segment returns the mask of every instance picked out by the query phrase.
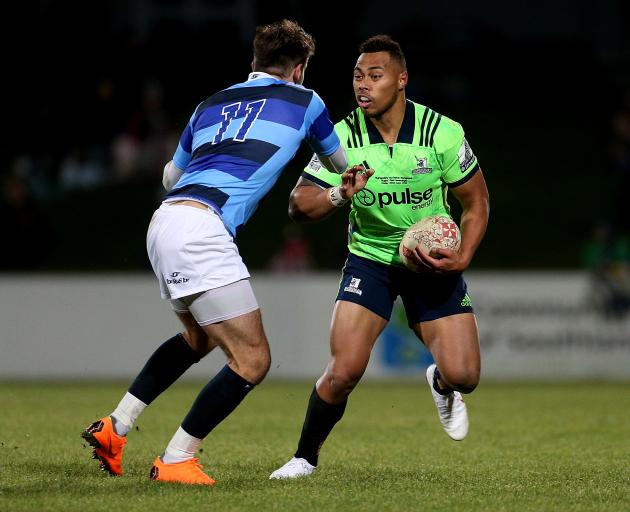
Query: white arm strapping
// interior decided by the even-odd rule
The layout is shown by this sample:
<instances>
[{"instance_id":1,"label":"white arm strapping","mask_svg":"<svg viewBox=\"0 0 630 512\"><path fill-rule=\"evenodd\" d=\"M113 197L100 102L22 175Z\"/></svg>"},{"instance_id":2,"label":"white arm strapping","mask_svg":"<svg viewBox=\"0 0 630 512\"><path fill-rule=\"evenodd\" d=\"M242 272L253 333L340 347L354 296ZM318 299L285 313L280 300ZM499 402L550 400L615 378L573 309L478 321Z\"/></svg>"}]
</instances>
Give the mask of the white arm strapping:
<instances>
[{"instance_id":1,"label":"white arm strapping","mask_svg":"<svg viewBox=\"0 0 630 512\"><path fill-rule=\"evenodd\" d=\"M171 159L164 167L163 180L163 185L166 191L170 191L183 175L184 171L178 168Z\"/></svg>"},{"instance_id":2,"label":"white arm strapping","mask_svg":"<svg viewBox=\"0 0 630 512\"><path fill-rule=\"evenodd\" d=\"M348 162L345 150L341 144L334 153L328 156L318 155L320 162L325 166L327 170L334 173L341 174L347 169Z\"/></svg>"}]
</instances>

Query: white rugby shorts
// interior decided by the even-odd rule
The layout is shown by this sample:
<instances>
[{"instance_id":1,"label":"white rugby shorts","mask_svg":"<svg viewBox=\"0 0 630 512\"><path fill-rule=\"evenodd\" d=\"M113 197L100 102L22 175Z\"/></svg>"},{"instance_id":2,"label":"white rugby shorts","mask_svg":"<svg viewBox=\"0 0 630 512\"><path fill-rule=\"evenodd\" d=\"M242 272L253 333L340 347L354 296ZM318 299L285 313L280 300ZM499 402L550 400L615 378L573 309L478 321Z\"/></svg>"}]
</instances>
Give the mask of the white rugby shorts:
<instances>
[{"instance_id":1,"label":"white rugby shorts","mask_svg":"<svg viewBox=\"0 0 630 512\"><path fill-rule=\"evenodd\" d=\"M162 298L172 300L215 289L250 277L250 275L231 236L225 227L219 215L212 209L202 209L184 205L163 203L154 214L149 226L147 236L147 251L153 269L158 279Z\"/></svg>"}]
</instances>

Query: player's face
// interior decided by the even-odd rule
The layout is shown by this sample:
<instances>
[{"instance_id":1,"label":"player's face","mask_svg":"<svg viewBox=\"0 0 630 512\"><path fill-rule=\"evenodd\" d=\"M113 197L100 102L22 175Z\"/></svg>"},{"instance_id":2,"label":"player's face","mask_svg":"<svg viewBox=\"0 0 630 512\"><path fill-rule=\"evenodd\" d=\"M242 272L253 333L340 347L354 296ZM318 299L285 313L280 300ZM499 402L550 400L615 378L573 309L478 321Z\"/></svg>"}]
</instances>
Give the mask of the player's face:
<instances>
[{"instance_id":1,"label":"player's face","mask_svg":"<svg viewBox=\"0 0 630 512\"><path fill-rule=\"evenodd\" d=\"M375 52L373 53L363 53L359 57L354 70L353 82L355 97L360 108L367 117L380 117L390 109L396 102L398 98L402 95L407 82L407 73L402 68L401 64L390 56L388 52Z\"/></svg>"}]
</instances>

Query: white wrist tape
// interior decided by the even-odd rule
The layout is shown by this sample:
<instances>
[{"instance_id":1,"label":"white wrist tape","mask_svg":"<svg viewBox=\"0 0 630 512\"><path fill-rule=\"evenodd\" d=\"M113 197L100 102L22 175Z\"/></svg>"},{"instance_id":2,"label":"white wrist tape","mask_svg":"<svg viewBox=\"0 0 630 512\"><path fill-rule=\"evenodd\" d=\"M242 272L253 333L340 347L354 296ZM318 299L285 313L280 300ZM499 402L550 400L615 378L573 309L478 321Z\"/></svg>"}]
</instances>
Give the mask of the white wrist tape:
<instances>
[{"instance_id":1,"label":"white wrist tape","mask_svg":"<svg viewBox=\"0 0 630 512\"><path fill-rule=\"evenodd\" d=\"M346 204L349 200L342 197L341 194L340 187L333 187L328 189L328 198L331 204L337 207L341 207Z\"/></svg>"}]
</instances>

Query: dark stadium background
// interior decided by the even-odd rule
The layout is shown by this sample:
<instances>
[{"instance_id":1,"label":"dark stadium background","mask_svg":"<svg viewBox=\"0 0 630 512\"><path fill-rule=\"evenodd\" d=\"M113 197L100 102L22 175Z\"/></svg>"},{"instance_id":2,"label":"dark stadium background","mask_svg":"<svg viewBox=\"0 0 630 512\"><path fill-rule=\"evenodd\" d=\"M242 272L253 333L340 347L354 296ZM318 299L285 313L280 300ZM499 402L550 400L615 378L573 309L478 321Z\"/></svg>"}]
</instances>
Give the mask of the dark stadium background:
<instances>
[{"instance_id":1,"label":"dark stadium background","mask_svg":"<svg viewBox=\"0 0 630 512\"><path fill-rule=\"evenodd\" d=\"M0 253L2 270L148 270L144 237L152 211L159 203L162 166L175 148L178 135L198 102L217 90L246 79L251 58L251 42L256 25L286 17L299 21L317 39L317 52L309 67L305 85L321 93L335 121L354 107L350 78L359 42L372 34L388 33L400 42L407 55L410 79L407 96L461 122L484 170L491 194L490 228L472 266L480 269L581 268L596 228L627 236L630 221L624 201L630 174L630 3L621 0L500 2L389 2L209 1L137 0L126 2L32 2L18 24L19 35L8 45L3 120L0 222L4 248ZM341 213L321 224L299 229L292 227L285 211L289 192L310 155L303 147L239 237L240 250L251 270L270 268L289 240L299 240L295 254L313 269L338 269L345 258L346 215Z\"/></svg>"}]
</instances>

